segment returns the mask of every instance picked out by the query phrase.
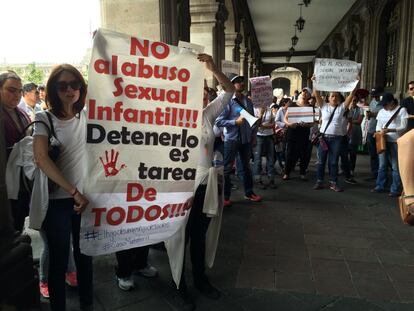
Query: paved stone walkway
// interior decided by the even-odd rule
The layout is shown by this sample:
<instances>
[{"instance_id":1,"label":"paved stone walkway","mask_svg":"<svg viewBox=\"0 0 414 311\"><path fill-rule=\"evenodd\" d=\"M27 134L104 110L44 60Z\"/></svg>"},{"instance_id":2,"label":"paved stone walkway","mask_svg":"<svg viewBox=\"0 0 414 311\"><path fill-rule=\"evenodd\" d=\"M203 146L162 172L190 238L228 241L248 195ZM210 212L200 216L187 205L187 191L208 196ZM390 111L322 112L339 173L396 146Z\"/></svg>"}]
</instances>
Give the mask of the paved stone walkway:
<instances>
[{"instance_id":1,"label":"paved stone walkway","mask_svg":"<svg viewBox=\"0 0 414 311\"><path fill-rule=\"evenodd\" d=\"M262 203L253 204L242 200L241 190L235 191L232 197L234 205L225 210L221 238L215 266L209 273L211 282L224 293L217 302L203 297L192 287L192 280L188 280L190 291L197 305L197 310L237 310L246 311L279 310L376 311L414 310L414 229L402 224L399 217L396 199L388 198L386 194L373 194L369 191L373 186L373 181L364 181L368 176L367 170L362 168L368 165L368 156L358 156L357 185L344 185L345 193L335 193L328 189L318 191L312 190L313 181L304 182L296 179L294 172L290 181L280 182L277 190L256 190L265 197ZM163 311L176 310L174 303L167 257L164 251L151 248L150 261L159 269L160 275L156 280L136 277L137 289L131 292L124 292L118 289L114 276L115 256L101 256L94 259L95 300L96 310L146 310ZM78 310L76 291L68 290L69 310ZM36 256L40 247L36 238L34 244ZM42 310L49 310L47 302L42 302ZM312 165L310 176L314 174Z\"/></svg>"}]
</instances>

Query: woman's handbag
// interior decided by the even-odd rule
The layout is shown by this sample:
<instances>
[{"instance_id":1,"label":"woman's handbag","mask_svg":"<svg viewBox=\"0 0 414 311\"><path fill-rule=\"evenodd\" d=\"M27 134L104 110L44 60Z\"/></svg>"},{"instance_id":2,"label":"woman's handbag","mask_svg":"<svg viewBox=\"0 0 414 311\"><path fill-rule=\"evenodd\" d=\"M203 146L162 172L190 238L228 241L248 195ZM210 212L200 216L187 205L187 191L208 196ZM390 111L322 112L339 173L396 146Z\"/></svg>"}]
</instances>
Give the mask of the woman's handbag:
<instances>
[{"instance_id":1,"label":"woman's handbag","mask_svg":"<svg viewBox=\"0 0 414 311\"><path fill-rule=\"evenodd\" d=\"M376 132L374 135L376 142L376 146L377 154L380 154L386 151L386 141L385 136L386 134L382 132ZM384 129L387 129L388 127L391 123L396 117L400 111L402 107L399 107L386 124L385 123Z\"/></svg>"},{"instance_id":2,"label":"woman's handbag","mask_svg":"<svg viewBox=\"0 0 414 311\"><path fill-rule=\"evenodd\" d=\"M414 195L404 195L404 191L401 196L399 198L399 206L401 218L404 224L406 224L412 226L414 225L414 215L412 214L414 211L414 203L409 205L406 204L405 201L406 198L414 198Z\"/></svg>"},{"instance_id":3,"label":"woman's handbag","mask_svg":"<svg viewBox=\"0 0 414 311\"><path fill-rule=\"evenodd\" d=\"M376 148L377 154L381 154L382 153L386 150L386 146L385 133L381 132L376 132L374 135L376 143Z\"/></svg>"},{"instance_id":4,"label":"woman's handbag","mask_svg":"<svg viewBox=\"0 0 414 311\"><path fill-rule=\"evenodd\" d=\"M45 111L49 122L49 126L46 122L38 120L39 121L34 121L27 125L21 133L27 133L25 132L35 124L39 123L43 124L46 128L48 132L48 154L50 158L55 163L60 154L60 144L61 144L56 135L53 124L51 116L49 112ZM25 187L30 193L33 186L32 182L25 178L24 177L23 182ZM58 186L52 180L48 179L48 184L49 192L54 191Z\"/></svg>"}]
</instances>

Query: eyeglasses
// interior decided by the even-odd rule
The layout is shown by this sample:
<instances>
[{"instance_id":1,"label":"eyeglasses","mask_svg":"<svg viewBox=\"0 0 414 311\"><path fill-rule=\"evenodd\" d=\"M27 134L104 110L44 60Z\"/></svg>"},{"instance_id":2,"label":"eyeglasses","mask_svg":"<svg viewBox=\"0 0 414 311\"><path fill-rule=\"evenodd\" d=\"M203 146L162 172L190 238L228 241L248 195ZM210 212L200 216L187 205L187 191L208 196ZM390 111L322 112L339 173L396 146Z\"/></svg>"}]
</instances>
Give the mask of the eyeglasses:
<instances>
[{"instance_id":1,"label":"eyeglasses","mask_svg":"<svg viewBox=\"0 0 414 311\"><path fill-rule=\"evenodd\" d=\"M21 89L16 88L12 87L6 87L5 89L9 92L13 94L22 94L23 90Z\"/></svg>"},{"instance_id":2,"label":"eyeglasses","mask_svg":"<svg viewBox=\"0 0 414 311\"><path fill-rule=\"evenodd\" d=\"M71 90L79 90L81 87L81 83L78 81L74 80L74 81L67 82L63 81L60 81L56 83L56 86L59 91L63 92L67 91L67 90L69 86L73 89Z\"/></svg>"}]
</instances>

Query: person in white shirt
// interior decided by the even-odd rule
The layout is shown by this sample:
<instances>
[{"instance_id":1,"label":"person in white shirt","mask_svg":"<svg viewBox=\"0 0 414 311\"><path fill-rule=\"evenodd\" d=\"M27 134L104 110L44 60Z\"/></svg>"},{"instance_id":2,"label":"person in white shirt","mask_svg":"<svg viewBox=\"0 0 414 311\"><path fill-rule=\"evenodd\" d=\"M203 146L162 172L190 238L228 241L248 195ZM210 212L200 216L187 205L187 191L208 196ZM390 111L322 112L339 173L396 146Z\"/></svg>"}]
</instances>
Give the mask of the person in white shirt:
<instances>
[{"instance_id":1,"label":"person in white shirt","mask_svg":"<svg viewBox=\"0 0 414 311\"><path fill-rule=\"evenodd\" d=\"M50 74L46 88L46 100L51 110L36 113L36 119L50 125L49 116L52 122L56 138L52 143L59 143L60 151L58 158L54 161L50 158L48 151L49 139L49 129L43 124L35 124L33 146L35 163L46 176L59 187L49 192L49 205L42 226L47 238L49 249L49 264L48 285L51 311L66 311L65 294L65 273L67 267L71 233L73 240L73 249L77 271L77 278L79 289L80 310L93 310L92 257L80 253L79 245L81 214L90 202L83 194L83 174L85 169L86 115L84 108L87 89L84 79L79 71L71 65L63 64L55 67Z\"/></svg>"},{"instance_id":2,"label":"person in white shirt","mask_svg":"<svg viewBox=\"0 0 414 311\"><path fill-rule=\"evenodd\" d=\"M387 173L388 163L391 163L392 171L392 181L390 189L389 196L396 197L401 194L402 187L398 164L398 156L397 139L406 131L408 116L409 118L406 108L398 106L398 102L391 93L384 93L382 98L381 103L384 108L379 111L377 115L377 119L376 132L381 132L385 134L386 144L386 150L379 154L379 166L378 175L376 181L376 187L371 191L379 193L384 192L385 190L387 179Z\"/></svg>"},{"instance_id":3,"label":"person in white shirt","mask_svg":"<svg viewBox=\"0 0 414 311\"><path fill-rule=\"evenodd\" d=\"M270 187L275 188L274 175L274 139L273 139L275 123L275 116L271 107L261 107L259 108L255 108L255 116L262 120L257 132L257 141L254 153L254 167L253 169L254 179L257 183L261 181L262 157L263 153L266 158L266 173L268 177L268 180L262 182L264 188Z\"/></svg>"},{"instance_id":4,"label":"person in white shirt","mask_svg":"<svg viewBox=\"0 0 414 311\"><path fill-rule=\"evenodd\" d=\"M349 94L345 101L341 103L341 94L338 92L330 92L328 99L328 102L325 102L317 90L314 89L314 95L321 112L321 116L320 118L322 121L320 131L322 134L322 139L319 145L318 150L320 157L317 170L317 180L313 189L318 190L323 188L323 182L326 162L328 162L330 179L330 189L336 192L341 192L344 190L338 186L338 161L343 141L343 137L347 134L347 120L345 112L346 112L350 105L355 92L355 89Z\"/></svg>"}]
</instances>

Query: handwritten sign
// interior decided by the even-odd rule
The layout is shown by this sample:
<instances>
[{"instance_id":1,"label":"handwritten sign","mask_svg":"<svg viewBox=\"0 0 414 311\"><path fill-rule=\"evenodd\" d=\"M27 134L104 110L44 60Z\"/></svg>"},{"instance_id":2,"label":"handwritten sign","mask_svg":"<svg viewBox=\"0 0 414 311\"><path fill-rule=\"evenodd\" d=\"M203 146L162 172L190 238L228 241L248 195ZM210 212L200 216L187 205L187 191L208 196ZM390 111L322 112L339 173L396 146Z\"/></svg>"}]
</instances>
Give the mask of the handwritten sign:
<instances>
[{"instance_id":1,"label":"handwritten sign","mask_svg":"<svg viewBox=\"0 0 414 311\"><path fill-rule=\"evenodd\" d=\"M240 63L238 62L234 62L226 60L222 60L221 62L221 66L222 72L227 76L231 76L229 75L234 74L239 75L240 73Z\"/></svg>"},{"instance_id":2,"label":"handwritten sign","mask_svg":"<svg viewBox=\"0 0 414 311\"><path fill-rule=\"evenodd\" d=\"M288 119L289 123L298 123L302 122L306 123L310 123L314 122L315 118L313 107L289 107L288 110Z\"/></svg>"},{"instance_id":3,"label":"handwritten sign","mask_svg":"<svg viewBox=\"0 0 414 311\"><path fill-rule=\"evenodd\" d=\"M82 215L80 246L83 253L90 255L97 255L160 242L172 236L181 226L185 225L191 207L189 203L193 193L199 150L204 68L192 51L107 30L101 29L95 35L89 71L87 122L87 168L85 180L85 192L90 202L88 208Z\"/></svg>"},{"instance_id":4,"label":"handwritten sign","mask_svg":"<svg viewBox=\"0 0 414 311\"><path fill-rule=\"evenodd\" d=\"M327 59L315 58L315 66L314 70L316 79L313 83L315 88L320 91L328 91L349 92L353 90L358 83L358 78L359 72L361 68L361 64L349 60L331 59Z\"/></svg>"},{"instance_id":5,"label":"handwritten sign","mask_svg":"<svg viewBox=\"0 0 414 311\"><path fill-rule=\"evenodd\" d=\"M272 103L273 95L272 84L269 76L260 76L262 77L258 77L250 78L251 86L251 91L252 101L255 107L268 107Z\"/></svg>"}]
</instances>

